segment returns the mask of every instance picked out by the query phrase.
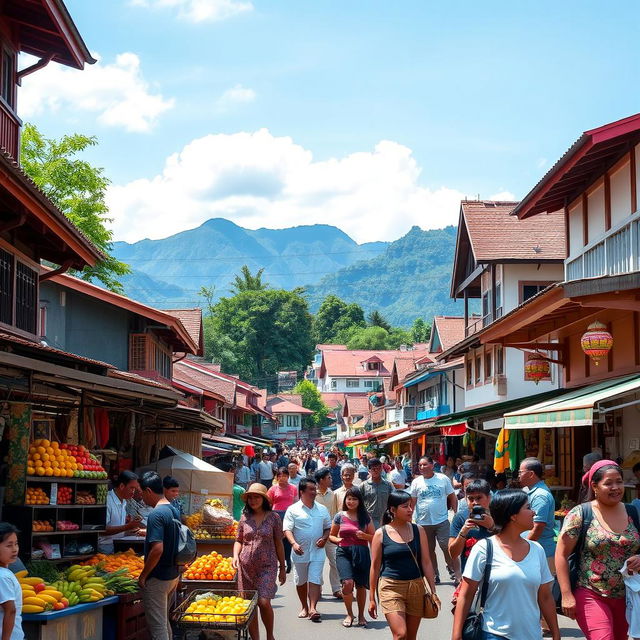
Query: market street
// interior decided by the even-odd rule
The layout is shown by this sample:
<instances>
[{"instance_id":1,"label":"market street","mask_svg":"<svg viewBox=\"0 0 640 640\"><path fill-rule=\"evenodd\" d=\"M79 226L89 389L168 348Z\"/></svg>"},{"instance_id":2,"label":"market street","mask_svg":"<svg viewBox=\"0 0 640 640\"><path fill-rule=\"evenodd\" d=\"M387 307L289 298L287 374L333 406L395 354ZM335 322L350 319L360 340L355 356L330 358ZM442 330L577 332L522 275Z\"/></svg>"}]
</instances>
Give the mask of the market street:
<instances>
[{"instance_id":1,"label":"market street","mask_svg":"<svg viewBox=\"0 0 640 640\"><path fill-rule=\"evenodd\" d=\"M318 609L322 615L322 623L313 623L305 619L297 619L300 606L291 574L289 574L286 584L281 588L273 602L275 617L275 640L302 640L309 634L316 639L321 635L332 640L356 640L366 631L366 640L390 640L391 633L384 617L380 614L378 620L367 622L367 629L342 627L341 623L345 616L344 604L330 595L328 585L328 567L325 567L325 585L323 589L323 598L319 604ZM450 639L453 617L449 605L453 591L453 584L447 581L438 586L438 594L444 606L442 611L436 620L423 620L417 637L438 640L446 640ZM563 616L558 617L563 638L585 639L576 623ZM443 558L438 548L439 563L443 563ZM261 638L264 638L264 629L261 629Z\"/></svg>"}]
</instances>

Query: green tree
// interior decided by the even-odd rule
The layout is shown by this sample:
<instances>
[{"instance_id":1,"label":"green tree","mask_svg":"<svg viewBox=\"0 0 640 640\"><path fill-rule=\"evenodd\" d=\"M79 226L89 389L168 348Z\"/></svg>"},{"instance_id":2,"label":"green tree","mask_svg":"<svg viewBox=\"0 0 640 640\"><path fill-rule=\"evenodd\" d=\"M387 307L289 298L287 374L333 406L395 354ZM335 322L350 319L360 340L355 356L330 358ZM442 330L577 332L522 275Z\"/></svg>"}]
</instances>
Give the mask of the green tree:
<instances>
[{"instance_id":1,"label":"green tree","mask_svg":"<svg viewBox=\"0 0 640 640\"><path fill-rule=\"evenodd\" d=\"M413 344L412 336L410 332L404 329L396 327L394 327L388 332L387 345L387 349L398 349L402 345L409 345Z\"/></svg>"},{"instance_id":2,"label":"green tree","mask_svg":"<svg viewBox=\"0 0 640 640\"><path fill-rule=\"evenodd\" d=\"M389 334L384 328L377 326L358 328L352 335L347 343L348 349L367 350L383 350L387 349Z\"/></svg>"},{"instance_id":3,"label":"green tree","mask_svg":"<svg viewBox=\"0 0 640 640\"><path fill-rule=\"evenodd\" d=\"M411 331L412 343L425 343L429 341L431 332L431 325L427 323L421 318L416 318L413 323Z\"/></svg>"},{"instance_id":4,"label":"green tree","mask_svg":"<svg viewBox=\"0 0 640 640\"><path fill-rule=\"evenodd\" d=\"M392 327L389 323L379 311L375 310L369 314L368 318L368 322L370 326L375 327L380 327L384 329L388 332L390 331Z\"/></svg>"},{"instance_id":5,"label":"green tree","mask_svg":"<svg viewBox=\"0 0 640 640\"><path fill-rule=\"evenodd\" d=\"M247 265L243 265L241 268L241 273L235 276L234 280L231 287L231 293L236 294L248 291L261 291L269 288L269 284L262 281L262 276L264 271L264 267L258 270L254 276Z\"/></svg>"},{"instance_id":6,"label":"green tree","mask_svg":"<svg viewBox=\"0 0 640 640\"><path fill-rule=\"evenodd\" d=\"M106 225L110 220L105 199L106 192L109 182L101 169L77 157L89 148L98 144L96 137L77 134L66 135L57 140L45 138L33 124L26 124L21 131L21 167L52 202L79 228L106 257L94 267L87 267L78 275L85 280L97 279L114 292L123 292L119 277L131 272L127 265L111 256L113 235Z\"/></svg>"},{"instance_id":7,"label":"green tree","mask_svg":"<svg viewBox=\"0 0 640 640\"><path fill-rule=\"evenodd\" d=\"M315 412L313 415L309 416L309 420L312 425L320 428L325 426L329 409L323 401L321 396L316 387L310 380L300 380L293 389L293 393L302 395L302 406Z\"/></svg>"},{"instance_id":8,"label":"green tree","mask_svg":"<svg viewBox=\"0 0 640 640\"><path fill-rule=\"evenodd\" d=\"M313 323L313 332L315 343L331 343L335 341L340 332L354 326L365 327L364 313L361 307L354 303L348 304L337 296L333 295L328 295L323 301L314 318Z\"/></svg>"},{"instance_id":9,"label":"green tree","mask_svg":"<svg viewBox=\"0 0 640 640\"><path fill-rule=\"evenodd\" d=\"M252 382L264 386L264 379L275 375L280 370L304 370L310 361L313 351L313 342L311 334L311 318L306 301L298 291L287 291L278 289L244 291L228 298L222 297L213 308L212 320L210 329L215 335L211 343L214 353L206 353L206 357L221 357L220 348L233 351L236 363L235 373Z\"/></svg>"}]
</instances>

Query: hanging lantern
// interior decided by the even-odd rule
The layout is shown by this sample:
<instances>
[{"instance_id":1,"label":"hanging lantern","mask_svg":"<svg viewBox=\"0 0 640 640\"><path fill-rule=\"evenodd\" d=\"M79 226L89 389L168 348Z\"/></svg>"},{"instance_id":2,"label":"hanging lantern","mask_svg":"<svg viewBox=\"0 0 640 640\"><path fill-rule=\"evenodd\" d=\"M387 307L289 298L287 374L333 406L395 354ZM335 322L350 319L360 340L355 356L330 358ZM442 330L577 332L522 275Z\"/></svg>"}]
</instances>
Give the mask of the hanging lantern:
<instances>
[{"instance_id":1,"label":"hanging lantern","mask_svg":"<svg viewBox=\"0 0 640 640\"><path fill-rule=\"evenodd\" d=\"M540 380L550 377L550 365L548 359L538 352L528 354L525 364L525 373L526 379L533 380L537 385Z\"/></svg>"},{"instance_id":2,"label":"hanging lantern","mask_svg":"<svg viewBox=\"0 0 640 640\"><path fill-rule=\"evenodd\" d=\"M613 345L613 337L604 324L597 320L588 326L588 330L581 336L581 346L584 353L591 358L595 365L598 365L601 360L607 357Z\"/></svg>"}]
</instances>

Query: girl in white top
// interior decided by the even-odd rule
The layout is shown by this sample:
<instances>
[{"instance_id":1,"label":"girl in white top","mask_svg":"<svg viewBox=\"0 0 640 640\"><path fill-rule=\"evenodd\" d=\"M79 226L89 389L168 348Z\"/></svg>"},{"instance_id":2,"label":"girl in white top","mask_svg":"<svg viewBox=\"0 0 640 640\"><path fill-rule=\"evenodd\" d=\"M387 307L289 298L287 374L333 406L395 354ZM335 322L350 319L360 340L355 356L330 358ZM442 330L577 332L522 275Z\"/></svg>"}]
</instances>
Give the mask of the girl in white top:
<instances>
[{"instance_id":1,"label":"girl in white top","mask_svg":"<svg viewBox=\"0 0 640 640\"><path fill-rule=\"evenodd\" d=\"M542 640L542 629L540 623L541 612L550 629L553 640L560 640L560 634L554 601L551 592L552 576L548 567L544 551L538 543L521 537L522 532L533 529L534 513L529 506L527 494L520 490L503 490L493 496L490 506L491 515L500 532L491 538L493 545L493 556L486 603L483 616L484 640L501 640L505 638L524 640ZM460 593L455 611L452 640L461 640L463 625L483 577L486 560L487 539L478 542L473 548L466 564Z\"/></svg>"},{"instance_id":2,"label":"girl in white top","mask_svg":"<svg viewBox=\"0 0 640 640\"><path fill-rule=\"evenodd\" d=\"M13 572L7 568L18 559L18 550L17 529L10 523L0 522L0 627L2 640L24 640L21 615L22 605L22 591L19 583Z\"/></svg>"}]
</instances>

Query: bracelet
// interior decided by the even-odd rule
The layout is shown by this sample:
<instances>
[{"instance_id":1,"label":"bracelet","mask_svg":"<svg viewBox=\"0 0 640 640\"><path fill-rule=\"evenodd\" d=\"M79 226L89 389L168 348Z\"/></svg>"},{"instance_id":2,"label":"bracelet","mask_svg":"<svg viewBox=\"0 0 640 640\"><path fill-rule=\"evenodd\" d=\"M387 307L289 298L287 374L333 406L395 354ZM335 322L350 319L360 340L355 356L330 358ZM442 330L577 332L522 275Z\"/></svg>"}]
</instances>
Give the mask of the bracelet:
<instances>
[{"instance_id":1,"label":"bracelet","mask_svg":"<svg viewBox=\"0 0 640 640\"><path fill-rule=\"evenodd\" d=\"M461 533L461 532L457 535L460 537L467 540L468 536Z\"/></svg>"}]
</instances>

